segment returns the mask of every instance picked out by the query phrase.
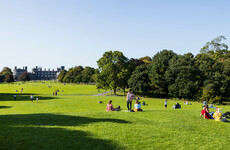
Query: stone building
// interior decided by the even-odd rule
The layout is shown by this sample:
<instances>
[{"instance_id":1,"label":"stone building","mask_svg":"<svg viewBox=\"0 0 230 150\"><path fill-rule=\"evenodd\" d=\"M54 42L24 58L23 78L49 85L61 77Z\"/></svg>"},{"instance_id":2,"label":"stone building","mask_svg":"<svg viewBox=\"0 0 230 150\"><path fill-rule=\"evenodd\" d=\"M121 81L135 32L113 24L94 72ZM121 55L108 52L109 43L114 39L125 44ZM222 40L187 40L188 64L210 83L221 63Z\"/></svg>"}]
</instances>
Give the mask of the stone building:
<instances>
[{"instance_id":1,"label":"stone building","mask_svg":"<svg viewBox=\"0 0 230 150\"><path fill-rule=\"evenodd\" d=\"M41 67L37 67L36 65L36 67L32 69L32 72L27 72L27 68L28 67L23 67L23 69L22 69L15 67L14 71L13 72L14 77L17 81L18 79L22 73L26 71L29 75L31 81L32 80L57 80L57 77L60 72L66 68L63 66L62 66L56 70L52 69L54 70L47 69L49 70L44 69L43 71Z\"/></svg>"},{"instance_id":2,"label":"stone building","mask_svg":"<svg viewBox=\"0 0 230 150\"><path fill-rule=\"evenodd\" d=\"M20 77L23 72L27 72L27 67L23 67L23 69L19 68L17 68L16 65L13 71L13 75L15 80L18 80L19 76Z\"/></svg>"}]
</instances>

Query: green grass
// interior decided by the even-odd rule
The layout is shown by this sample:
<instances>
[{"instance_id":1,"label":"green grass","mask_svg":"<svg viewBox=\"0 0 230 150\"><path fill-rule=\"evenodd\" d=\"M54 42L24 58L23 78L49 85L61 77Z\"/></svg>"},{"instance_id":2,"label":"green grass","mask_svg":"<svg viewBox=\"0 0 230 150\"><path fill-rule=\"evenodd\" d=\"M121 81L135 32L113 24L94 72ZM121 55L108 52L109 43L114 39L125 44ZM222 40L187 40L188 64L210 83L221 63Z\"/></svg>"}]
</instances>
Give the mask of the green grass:
<instances>
[{"instance_id":1,"label":"green grass","mask_svg":"<svg viewBox=\"0 0 230 150\"><path fill-rule=\"evenodd\" d=\"M142 106L144 112L125 112L126 108L125 96L106 96L102 97L94 96L85 96L97 94L96 86L86 85L65 85L57 83L52 83L53 88L64 89L64 93L57 96L52 96L44 85L38 82L36 87L31 86L35 83L27 83L23 86L25 93L36 93L39 98L39 103L31 102L27 97L30 95L18 95L18 100L7 99L6 95L12 95L15 91L16 86L20 91L20 86L16 85L0 84L0 100L0 149L93 149L187 149L229 149L229 140L230 136L229 123L216 122L212 120L205 120L199 116L202 104L193 101L192 105L184 105L179 101L182 105L182 109L178 110L172 109L172 105L177 102L169 99L168 104L168 109L164 108L164 99L141 98L141 102L144 100L149 106ZM119 104L123 110L120 112L105 112L106 105L109 100L113 100L113 104L116 108ZM230 110L230 106L222 106L225 111ZM104 103L98 105L98 101L103 101Z\"/></svg>"},{"instance_id":2,"label":"green grass","mask_svg":"<svg viewBox=\"0 0 230 150\"><path fill-rule=\"evenodd\" d=\"M66 84L55 82L49 81L45 81L45 83L39 82L40 81L36 82L27 82L25 83L17 82L9 84L0 84L0 89L1 93L8 93L23 94L24 93L35 94L50 95L57 90L59 90L58 95L91 95L98 94L98 90L97 90L95 85L84 85L70 84ZM21 89L23 88L23 92L21 93ZM17 93L16 91L17 89Z\"/></svg>"}]
</instances>

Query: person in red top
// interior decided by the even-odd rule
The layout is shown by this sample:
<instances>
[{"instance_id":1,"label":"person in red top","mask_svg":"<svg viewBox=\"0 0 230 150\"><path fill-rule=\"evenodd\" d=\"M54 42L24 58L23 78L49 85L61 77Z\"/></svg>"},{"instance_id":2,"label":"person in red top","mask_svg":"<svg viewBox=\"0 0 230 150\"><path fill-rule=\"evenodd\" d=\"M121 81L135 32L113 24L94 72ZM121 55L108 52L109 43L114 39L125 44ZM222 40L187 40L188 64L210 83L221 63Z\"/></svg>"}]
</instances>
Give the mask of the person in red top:
<instances>
[{"instance_id":1,"label":"person in red top","mask_svg":"<svg viewBox=\"0 0 230 150\"><path fill-rule=\"evenodd\" d=\"M203 107L203 110L201 111L200 118L203 114L204 118L205 119L212 119L211 115L207 112L206 107Z\"/></svg>"}]
</instances>

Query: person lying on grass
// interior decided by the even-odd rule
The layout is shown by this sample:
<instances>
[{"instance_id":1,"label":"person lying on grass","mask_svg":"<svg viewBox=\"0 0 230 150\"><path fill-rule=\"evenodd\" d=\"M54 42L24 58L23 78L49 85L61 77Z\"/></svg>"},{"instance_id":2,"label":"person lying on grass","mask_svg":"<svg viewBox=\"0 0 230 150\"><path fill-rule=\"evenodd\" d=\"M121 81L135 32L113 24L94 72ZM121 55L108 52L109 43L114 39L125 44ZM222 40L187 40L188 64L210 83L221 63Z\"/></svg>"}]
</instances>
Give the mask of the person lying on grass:
<instances>
[{"instance_id":1,"label":"person lying on grass","mask_svg":"<svg viewBox=\"0 0 230 150\"><path fill-rule=\"evenodd\" d=\"M112 104L112 100L110 100L106 107L106 111L120 111L120 106L119 106L116 108L114 108Z\"/></svg>"},{"instance_id":2,"label":"person lying on grass","mask_svg":"<svg viewBox=\"0 0 230 150\"><path fill-rule=\"evenodd\" d=\"M201 110L200 118L203 114L204 118L205 119L212 119L212 117L207 111L205 106L204 105L202 112Z\"/></svg>"},{"instance_id":3,"label":"person lying on grass","mask_svg":"<svg viewBox=\"0 0 230 150\"><path fill-rule=\"evenodd\" d=\"M222 116L228 116L226 115L230 113L228 112L224 113L224 115L222 115L222 114L219 109L220 108L216 108L216 111L213 116L215 121L229 122L228 123L230 122L230 121L226 119L227 118Z\"/></svg>"},{"instance_id":4,"label":"person lying on grass","mask_svg":"<svg viewBox=\"0 0 230 150\"><path fill-rule=\"evenodd\" d=\"M134 111L144 111L141 109L141 105L139 101L137 100L136 99L134 107Z\"/></svg>"}]
</instances>

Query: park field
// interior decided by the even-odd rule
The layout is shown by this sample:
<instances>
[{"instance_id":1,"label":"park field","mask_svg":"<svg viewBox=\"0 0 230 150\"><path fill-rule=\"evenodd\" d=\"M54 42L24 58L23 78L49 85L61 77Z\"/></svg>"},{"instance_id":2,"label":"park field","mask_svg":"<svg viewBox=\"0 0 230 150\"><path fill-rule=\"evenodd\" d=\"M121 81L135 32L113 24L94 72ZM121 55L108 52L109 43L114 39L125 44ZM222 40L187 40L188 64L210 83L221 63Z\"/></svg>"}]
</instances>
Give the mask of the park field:
<instances>
[{"instance_id":1,"label":"park field","mask_svg":"<svg viewBox=\"0 0 230 150\"><path fill-rule=\"evenodd\" d=\"M39 83L30 82L23 84L18 83L10 84L0 84L0 149L34 150L55 149L59 150L84 149L88 150L93 149L103 150L120 149L138 150L147 149L200 149L217 150L215 149L229 150L230 127L229 123L218 122L211 120L205 120L199 116L200 114L202 103L192 102L192 105L184 105L182 101L169 100L167 109L164 108L164 99L148 98L141 98L141 102L144 101L149 105L142 106L143 112L126 112L126 102L124 96L91 96L99 93L94 85L79 85L69 84L65 85L53 82ZM122 110L118 112L105 112L106 105L109 100L112 100L114 107L121 106ZM30 94L34 94L35 98L39 96L39 102L31 102L29 98ZM182 109L176 110L171 107L177 102L182 103ZM224 108L223 113L230 110L230 106L217 106ZM17 99L13 100L12 95L15 94L15 90L18 90L17 95ZM59 90L57 97L52 95L53 90ZM23 93L19 92L23 86ZM104 101L99 105L98 101Z\"/></svg>"}]
</instances>

